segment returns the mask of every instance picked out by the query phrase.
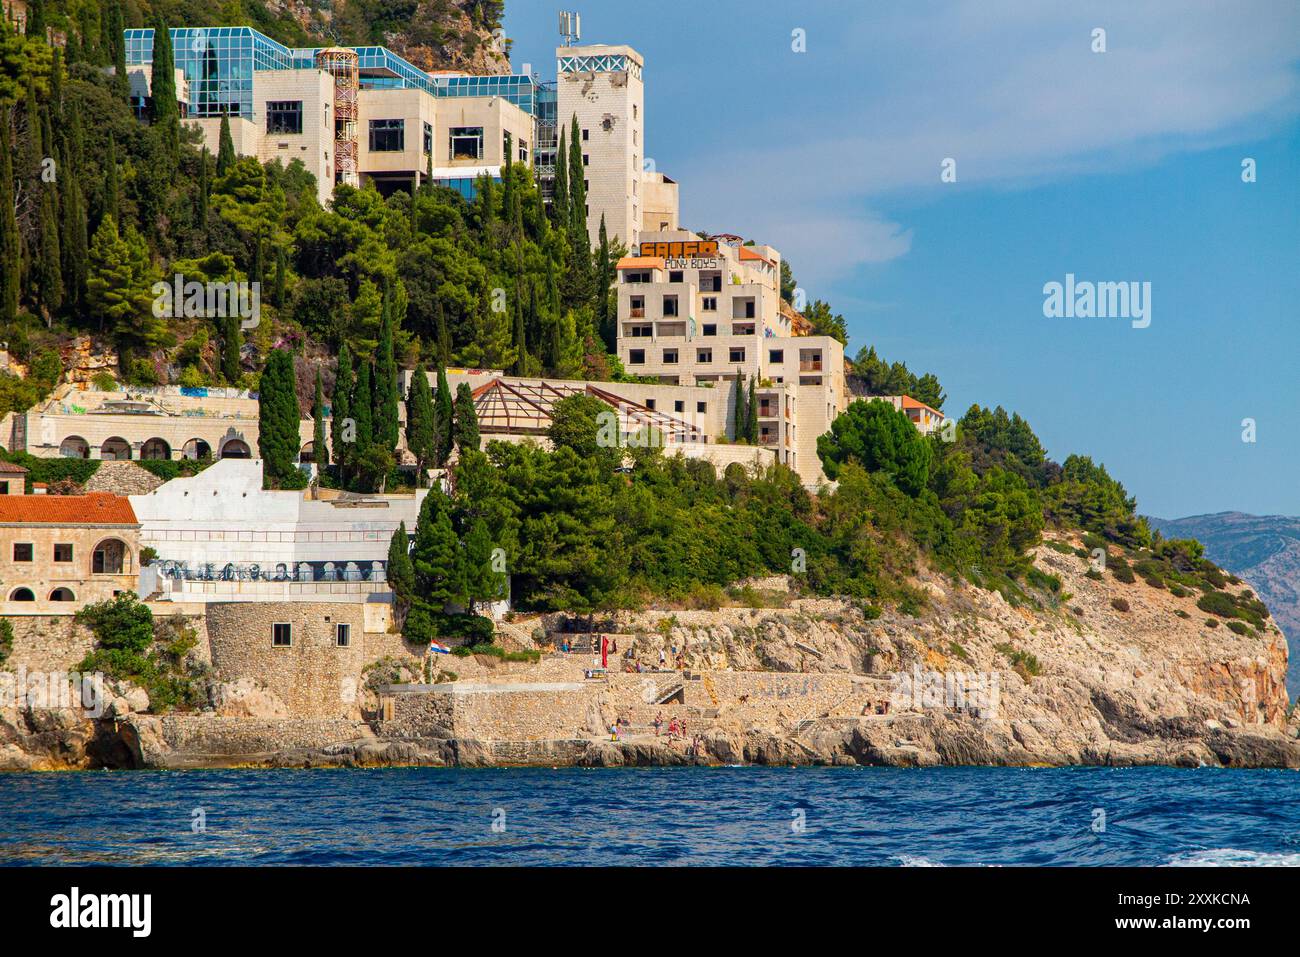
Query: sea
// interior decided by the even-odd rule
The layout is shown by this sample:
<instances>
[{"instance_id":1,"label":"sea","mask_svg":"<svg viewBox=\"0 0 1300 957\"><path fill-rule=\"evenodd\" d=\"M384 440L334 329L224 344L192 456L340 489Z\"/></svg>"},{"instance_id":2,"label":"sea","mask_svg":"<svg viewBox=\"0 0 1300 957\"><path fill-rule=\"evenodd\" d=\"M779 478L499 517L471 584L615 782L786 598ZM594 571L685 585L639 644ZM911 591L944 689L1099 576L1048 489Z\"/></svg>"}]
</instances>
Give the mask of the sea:
<instances>
[{"instance_id":1,"label":"sea","mask_svg":"<svg viewBox=\"0 0 1300 957\"><path fill-rule=\"evenodd\" d=\"M566 866L589 865L884 866L911 867L1050 865L1109 866L1292 866L1300 864L1300 776L1295 771L1149 768L839 768L689 767L620 769L534 768L494 769L428 768L0 773L0 865L267 865Z\"/></svg>"}]
</instances>

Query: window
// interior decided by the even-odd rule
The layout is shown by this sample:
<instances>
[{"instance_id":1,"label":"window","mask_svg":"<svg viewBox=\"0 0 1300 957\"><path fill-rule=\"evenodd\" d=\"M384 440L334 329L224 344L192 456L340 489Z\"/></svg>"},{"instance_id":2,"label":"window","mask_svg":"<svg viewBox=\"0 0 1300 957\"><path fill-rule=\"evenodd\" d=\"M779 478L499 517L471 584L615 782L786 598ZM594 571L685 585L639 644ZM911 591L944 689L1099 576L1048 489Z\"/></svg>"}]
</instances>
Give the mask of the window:
<instances>
[{"instance_id":1,"label":"window","mask_svg":"<svg viewBox=\"0 0 1300 957\"><path fill-rule=\"evenodd\" d=\"M13 562L34 562L34 547L32 543L14 543L13 548Z\"/></svg>"},{"instance_id":2,"label":"window","mask_svg":"<svg viewBox=\"0 0 1300 957\"><path fill-rule=\"evenodd\" d=\"M522 163L527 164L529 160L529 147L527 142L521 139L518 145L518 161Z\"/></svg>"},{"instance_id":3,"label":"window","mask_svg":"<svg viewBox=\"0 0 1300 957\"><path fill-rule=\"evenodd\" d=\"M376 119L369 122L369 149L373 152L396 152L404 150L404 119Z\"/></svg>"},{"instance_id":4,"label":"window","mask_svg":"<svg viewBox=\"0 0 1300 957\"><path fill-rule=\"evenodd\" d=\"M647 398L645 404L647 408L651 410L655 410L656 406L655 404L656 400L652 398Z\"/></svg>"},{"instance_id":5,"label":"window","mask_svg":"<svg viewBox=\"0 0 1300 957\"><path fill-rule=\"evenodd\" d=\"M729 354L729 361L734 363L745 361L745 350L742 346L741 348L731 348Z\"/></svg>"},{"instance_id":6,"label":"window","mask_svg":"<svg viewBox=\"0 0 1300 957\"><path fill-rule=\"evenodd\" d=\"M701 307L702 311L717 311L717 297L713 296L703 297Z\"/></svg>"},{"instance_id":7,"label":"window","mask_svg":"<svg viewBox=\"0 0 1300 957\"><path fill-rule=\"evenodd\" d=\"M336 624L336 645L339 647L348 647L350 644L350 624L342 623Z\"/></svg>"},{"instance_id":8,"label":"window","mask_svg":"<svg viewBox=\"0 0 1300 957\"><path fill-rule=\"evenodd\" d=\"M707 402L699 401L697 404L697 413L702 414L707 413Z\"/></svg>"},{"instance_id":9,"label":"window","mask_svg":"<svg viewBox=\"0 0 1300 957\"><path fill-rule=\"evenodd\" d=\"M651 337L653 333L651 325L636 325L631 327L631 337Z\"/></svg>"},{"instance_id":10,"label":"window","mask_svg":"<svg viewBox=\"0 0 1300 957\"><path fill-rule=\"evenodd\" d=\"M272 643L274 647L287 647L291 645L291 625L288 623L273 623L273 639Z\"/></svg>"},{"instance_id":11,"label":"window","mask_svg":"<svg viewBox=\"0 0 1300 957\"><path fill-rule=\"evenodd\" d=\"M702 329L702 335L707 336L717 336L717 324L703 324Z\"/></svg>"},{"instance_id":12,"label":"window","mask_svg":"<svg viewBox=\"0 0 1300 957\"><path fill-rule=\"evenodd\" d=\"M9 495L9 481L0 481L0 495Z\"/></svg>"},{"instance_id":13,"label":"window","mask_svg":"<svg viewBox=\"0 0 1300 957\"><path fill-rule=\"evenodd\" d=\"M432 154L433 150L433 125L427 122L423 122L422 151L426 154Z\"/></svg>"},{"instance_id":14,"label":"window","mask_svg":"<svg viewBox=\"0 0 1300 957\"><path fill-rule=\"evenodd\" d=\"M587 142L589 139L589 130L584 128L581 132L582 137L582 141Z\"/></svg>"},{"instance_id":15,"label":"window","mask_svg":"<svg viewBox=\"0 0 1300 957\"><path fill-rule=\"evenodd\" d=\"M452 160L481 159L483 155L483 127L454 127L449 130L450 154Z\"/></svg>"},{"instance_id":16,"label":"window","mask_svg":"<svg viewBox=\"0 0 1300 957\"><path fill-rule=\"evenodd\" d=\"M589 154L582 154L582 163L584 167L589 165L589 158L590 160Z\"/></svg>"},{"instance_id":17,"label":"window","mask_svg":"<svg viewBox=\"0 0 1300 957\"><path fill-rule=\"evenodd\" d=\"M634 349L629 351L629 364L645 364L645 349Z\"/></svg>"},{"instance_id":18,"label":"window","mask_svg":"<svg viewBox=\"0 0 1300 957\"><path fill-rule=\"evenodd\" d=\"M666 317L675 317L679 315L678 308L678 299L676 295L663 297L663 315Z\"/></svg>"},{"instance_id":19,"label":"window","mask_svg":"<svg viewBox=\"0 0 1300 957\"><path fill-rule=\"evenodd\" d=\"M769 362L772 364L782 364L784 361L783 350L773 349L769 351Z\"/></svg>"},{"instance_id":20,"label":"window","mask_svg":"<svg viewBox=\"0 0 1300 957\"><path fill-rule=\"evenodd\" d=\"M665 349L663 353L663 362L666 364L678 364L678 350L674 349Z\"/></svg>"},{"instance_id":21,"label":"window","mask_svg":"<svg viewBox=\"0 0 1300 957\"><path fill-rule=\"evenodd\" d=\"M703 364L708 364L712 362L712 348L702 348L697 350L697 362Z\"/></svg>"},{"instance_id":22,"label":"window","mask_svg":"<svg viewBox=\"0 0 1300 957\"><path fill-rule=\"evenodd\" d=\"M56 543L53 548L53 561L61 563L69 563L73 561L73 545L70 543Z\"/></svg>"},{"instance_id":23,"label":"window","mask_svg":"<svg viewBox=\"0 0 1300 957\"><path fill-rule=\"evenodd\" d=\"M684 400L674 400L674 411L678 413L684 412L685 403Z\"/></svg>"},{"instance_id":24,"label":"window","mask_svg":"<svg viewBox=\"0 0 1300 957\"><path fill-rule=\"evenodd\" d=\"M673 283L679 283L683 281L683 271L677 270L669 271L669 281Z\"/></svg>"},{"instance_id":25,"label":"window","mask_svg":"<svg viewBox=\"0 0 1300 957\"><path fill-rule=\"evenodd\" d=\"M266 133L271 134L302 134L302 100L293 101L266 101Z\"/></svg>"}]
</instances>

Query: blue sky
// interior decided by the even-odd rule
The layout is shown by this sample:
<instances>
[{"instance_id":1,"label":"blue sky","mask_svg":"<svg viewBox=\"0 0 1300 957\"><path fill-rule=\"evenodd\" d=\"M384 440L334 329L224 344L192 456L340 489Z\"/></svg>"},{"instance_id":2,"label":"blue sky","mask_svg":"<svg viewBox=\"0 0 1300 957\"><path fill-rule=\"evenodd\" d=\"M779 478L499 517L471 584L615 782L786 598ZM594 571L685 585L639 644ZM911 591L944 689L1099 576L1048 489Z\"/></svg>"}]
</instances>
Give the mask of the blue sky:
<instances>
[{"instance_id":1,"label":"blue sky","mask_svg":"<svg viewBox=\"0 0 1300 957\"><path fill-rule=\"evenodd\" d=\"M629 43L645 56L647 156L681 184L682 222L691 229L738 233L781 249L809 298L824 298L848 319L851 355L865 344L945 383L948 413L1000 404L1025 416L1058 461L1074 451L1091 455L1125 483L1144 513L1165 517L1231 510L1300 515L1300 4L1290 2L1057 4L1000 2L882 3L603 0L583 8L583 42ZM1151 282L1151 325L1137 330L1123 318L1044 318L1043 286L1069 273L1081 280ZM545 79L554 79L556 3L508 0L505 25L516 70L528 61ZM940 164L954 158L958 181L941 183ZM1257 182L1242 183L1241 162L1256 160ZM1092 52L1094 28L1106 29L1106 53ZM1245 418L1256 420L1256 442L1241 441ZM795 29L805 31L806 53L791 50Z\"/></svg>"}]
</instances>

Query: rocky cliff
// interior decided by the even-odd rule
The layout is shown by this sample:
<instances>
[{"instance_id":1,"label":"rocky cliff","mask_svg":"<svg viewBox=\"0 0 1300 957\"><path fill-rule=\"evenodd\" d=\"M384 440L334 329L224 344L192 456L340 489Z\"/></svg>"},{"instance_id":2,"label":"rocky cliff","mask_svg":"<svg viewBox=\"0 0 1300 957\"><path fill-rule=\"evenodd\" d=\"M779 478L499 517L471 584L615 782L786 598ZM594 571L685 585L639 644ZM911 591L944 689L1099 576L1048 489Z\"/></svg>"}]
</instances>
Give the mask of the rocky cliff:
<instances>
[{"instance_id":1,"label":"rocky cliff","mask_svg":"<svg viewBox=\"0 0 1300 957\"><path fill-rule=\"evenodd\" d=\"M1247 581L1269 607L1283 632L1289 639L1292 652L1288 683L1293 695L1300 692L1300 654L1296 654L1300 635L1300 518L1284 516L1259 516L1238 512L1224 512L1171 520L1148 519L1167 538L1196 538L1205 546L1206 556L1217 564Z\"/></svg>"}]
</instances>

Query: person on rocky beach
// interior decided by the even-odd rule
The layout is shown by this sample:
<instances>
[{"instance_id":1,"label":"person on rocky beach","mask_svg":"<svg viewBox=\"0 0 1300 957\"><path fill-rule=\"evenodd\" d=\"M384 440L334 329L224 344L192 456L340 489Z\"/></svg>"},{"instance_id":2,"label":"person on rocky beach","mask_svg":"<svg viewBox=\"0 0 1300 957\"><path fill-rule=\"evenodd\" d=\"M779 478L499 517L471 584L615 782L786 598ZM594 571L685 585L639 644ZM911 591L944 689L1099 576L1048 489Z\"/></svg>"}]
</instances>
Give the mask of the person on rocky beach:
<instances>
[{"instance_id":1,"label":"person on rocky beach","mask_svg":"<svg viewBox=\"0 0 1300 957\"><path fill-rule=\"evenodd\" d=\"M659 738L662 729L663 721L662 712L657 712L653 721L653 725L655 732L655 736Z\"/></svg>"}]
</instances>

